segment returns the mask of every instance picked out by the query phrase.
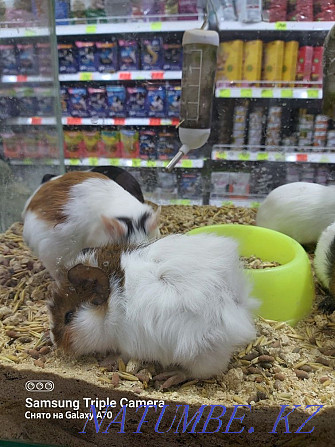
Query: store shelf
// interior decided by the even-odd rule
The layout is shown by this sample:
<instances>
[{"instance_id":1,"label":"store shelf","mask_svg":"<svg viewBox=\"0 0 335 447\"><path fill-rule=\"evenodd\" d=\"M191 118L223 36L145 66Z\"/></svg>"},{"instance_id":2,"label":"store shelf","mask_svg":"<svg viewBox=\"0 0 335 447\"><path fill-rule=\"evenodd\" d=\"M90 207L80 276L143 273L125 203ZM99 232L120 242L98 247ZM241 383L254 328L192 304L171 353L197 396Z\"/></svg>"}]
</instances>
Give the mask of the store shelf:
<instances>
[{"instance_id":1,"label":"store shelf","mask_svg":"<svg viewBox=\"0 0 335 447\"><path fill-rule=\"evenodd\" d=\"M170 119L166 118L99 118L93 117L87 118L63 117L62 120L63 125L68 125L85 126L89 125L100 126L105 126L109 125L116 126L177 126L179 123L179 119L175 118Z\"/></svg>"},{"instance_id":2,"label":"store shelf","mask_svg":"<svg viewBox=\"0 0 335 447\"><path fill-rule=\"evenodd\" d=\"M0 39L15 38L32 37L36 37L49 36L50 34L49 29L46 27L22 27L18 26L20 25L19 23L17 27L0 27Z\"/></svg>"},{"instance_id":3,"label":"store shelf","mask_svg":"<svg viewBox=\"0 0 335 447\"><path fill-rule=\"evenodd\" d=\"M144 160L136 158L135 159L115 158L108 158L86 157L88 158L76 159L77 158L69 159L65 159L65 166L98 166L109 165L125 167L133 167L137 168L141 167L156 168L165 168L168 164L170 160ZM178 168L192 169L193 168L202 168L204 165L204 159L184 159L179 162L176 166Z\"/></svg>"},{"instance_id":4,"label":"store shelf","mask_svg":"<svg viewBox=\"0 0 335 447\"><path fill-rule=\"evenodd\" d=\"M182 75L182 71L117 71L119 72L111 73L87 72L83 72L72 74L59 74L59 81L63 82L80 81L117 81L140 80L180 80Z\"/></svg>"},{"instance_id":5,"label":"store shelf","mask_svg":"<svg viewBox=\"0 0 335 447\"><path fill-rule=\"evenodd\" d=\"M263 98L267 99L276 98L299 99L322 99L322 88L304 88L300 87L294 88L282 88L276 87L272 88L254 87L230 87L224 88L220 87L215 89L215 96L218 98Z\"/></svg>"},{"instance_id":6,"label":"store shelf","mask_svg":"<svg viewBox=\"0 0 335 447\"><path fill-rule=\"evenodd\" d=\"M53 79L50 77L35 76L19 75L4 75L0 77L0 82L3 83L48 83L53 82Z\"/></svg>"},{"instance_id":7,"label":"store shelf","mask_svg":"<svg viewBox=\"0 0 335 447\"><path fill-rule=\"evenodd\" d=\"M5 124L14 125L56 125L56 118L54 117L20 117L16 118L7 119Z\"/></svg>"},{"instance_id":8,"label":"store shelf","mask_svg":"<svg viewBox=\"0 0 335 447\"><path fill-rule=\"evenodd\" d=\"M243 23L236 21L226 22L228 21L222 21L219 25L220 31L239 31L243 32L248 31L298 31L302 32L321 31L329 31L334 23L330 21L310 22L287 22L283 21L277 22L265 22L247 23Z\"/></svg>"},{"instance_id":9,"label":"store shelf","mask_svg":"<svg viewBox=\"0 0 335 447\"><path fill-rule=\"evenodd\" d=\"M38 165L49 166L58 166L61 164L60 163L59 159L49 159L45 158L41 159L37 158L26 158L24 159L9 159L9 164L15 166L34 166Z\"/></svg>"},{"instance_id":10,"label":"store shelf","mask_svg":"<svg viewBox=\"0 0 335 447\"><path fill-rule=\"evenodd\" d=\"M314 152L304 152L262 151L255 151L255 152L246 150L242 151L234 150L228 150L218 149L214 147L211 156L212 160L220 161L224 160L233 161L242 161L246 162L259 161L286 162L297 162L320 163L335 163L335 152L317 152L315 147L311 148ZM297 151L302 148L296 147Z\"/></svg>"}]
</instances>

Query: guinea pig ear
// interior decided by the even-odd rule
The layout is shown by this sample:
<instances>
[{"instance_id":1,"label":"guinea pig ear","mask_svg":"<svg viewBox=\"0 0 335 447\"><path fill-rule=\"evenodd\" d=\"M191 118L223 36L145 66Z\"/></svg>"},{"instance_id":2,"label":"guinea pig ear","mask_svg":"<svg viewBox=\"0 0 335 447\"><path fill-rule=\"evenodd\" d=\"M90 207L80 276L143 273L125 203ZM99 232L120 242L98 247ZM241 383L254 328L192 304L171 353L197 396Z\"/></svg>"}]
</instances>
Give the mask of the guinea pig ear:
<instances>
[{"instance_id":1,"label":"guinea pig ear","mask_svg":"<svg viewBox=\"0 0 335 447\"><path fill-rule=\"evenodd\" d=\"M109 236L113 238L115 240L119 240L125 237L127 234L128 229L127 229L126 225L122 223L122 222L115 218L109 218L104 215L103 214L101 218L105 229L105 230Z\"/></svg>"},{"instance_id":2,"label":"guinea pig ear","mask_svg":"<svg viewBox=\"0 0 335 447\"><path fill-rule=\"evenodd\" d=\"M83 264L79 264L71 268L68 272L68 279L75 288L77 292L83 291L89 293L89 299L94 305L98 305L102 304L107 301L110 293L109 280L108 275L101 269L97 267L89 266Z\"/></svg>"},{"instance_id":3,"label":"guinea pig ear","mask_svg":"<svg viewBox=\"0 0 335 447\"><path fill-rule=\"evenodd\" d=\"M151 215L148 218L145 224L145 228L147 233L150 233L157 229L159 225L160 216L161 212L161 206L159 206L155 212Z\"/></svg>"}]
</instances>

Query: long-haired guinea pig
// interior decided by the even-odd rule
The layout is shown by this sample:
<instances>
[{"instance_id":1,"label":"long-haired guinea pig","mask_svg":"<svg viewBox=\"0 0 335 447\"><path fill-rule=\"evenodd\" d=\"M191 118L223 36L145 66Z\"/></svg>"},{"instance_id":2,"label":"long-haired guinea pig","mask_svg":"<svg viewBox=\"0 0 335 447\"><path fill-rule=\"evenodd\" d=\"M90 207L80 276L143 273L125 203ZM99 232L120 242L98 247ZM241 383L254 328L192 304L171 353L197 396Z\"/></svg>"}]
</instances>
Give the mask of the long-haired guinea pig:
<instances>
[{"instance_id":1,"label":"long-haired guinea pig","mask_svg":"<svg viewBox=\"0 0 335 447\"><path fill-rule=\"evenodd\" d=\"M320 308L326 313L332 313L335 309L335 221L323 231L320 237L315 251L314 264L316 274L321 283L329 292L329 296L327 296L320 305Z\"/></svg>"},{"instance_id":2,"label":"long-haired guinea pig","mask_svg":"<svg viewBox=\"0 0 335 447\"><path fill-rule=\"evenodd\" d=\"M155 212L149 205L142 203L116 183L100 173L78 171L69 173L56 177L41 185L27 201L22 215L24 222L23 236L26 242L39 258L52 276L56 279L60 267L74 257L84 248L96 247L109 243L126 240L135 243L154 239L159 237L158 224L160 209Z\"/></svg>"},{"instance_id":3,"label":"long-haired guinea pig","mask_svg":"<svg viewBox=\"0 0 335 447\"><path fill-rule=\"evenodd\" d=\"M48 303L51 322L51 338L57 346L78 355L96 352L102 353L113 352L119 353L124 360L132 358L142 361L158 361L164 366L173 365L181 367L190 377L205 378L222 372L227 366L232 353L238 346L247 344L256 337L252 311L258 305L258 301L250 297L250 285L240 264L237 242L233 239L214 235L203 234L194 236L182 235L170 235L143 246L105 246L79 255L69 268L66 280L56 286L52 300Z\"/></svg>"},{"instance_id":4,"label":"long-haired guinea pig","mask_svg":"<svg viewBox=\"0 0 335 447\"><path fill-rule=\"evenodd\" d=\"M279 231L293 238L302 244L316 243L322 232L329 225L335 221L335 186L325 186L313 183L303 182L295 182L280 186L272 191L261 204L256 215L256 225Z\"/></svg>"}]
</instances>

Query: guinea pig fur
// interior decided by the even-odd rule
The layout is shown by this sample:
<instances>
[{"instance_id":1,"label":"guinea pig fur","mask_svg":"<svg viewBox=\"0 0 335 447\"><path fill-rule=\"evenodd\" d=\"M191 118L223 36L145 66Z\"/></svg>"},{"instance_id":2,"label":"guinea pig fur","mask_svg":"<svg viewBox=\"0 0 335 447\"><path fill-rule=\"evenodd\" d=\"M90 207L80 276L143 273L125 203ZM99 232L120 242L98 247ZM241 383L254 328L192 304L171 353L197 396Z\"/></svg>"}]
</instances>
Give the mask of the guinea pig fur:
<instances>
[{"instance_id":1,"label":"guinea pig fur","mask_svg":"<svg viewBox=\"0 0 335 447\"><path fill-rule=\"evenodd\" d=\"M57 346L79 355L97 352L101 353L114 352L120 354L124 360L131 358L143 361L158 361L164 366L177 365L191 377L202 378L213 376L225 370L233 352L238 346L247 344L256 337L252 311L259 303L250 296L250 285L240 264L236 241L230 238L204 234L194 236L182 235L170 235L146 245L125 247L113 245L95 249L79 255L69 268L67 279L58 285L48 306L50 316L51 338Z\"/></svg>"},{"instance_id":2,"label":"guinea pig fur","mask_svg":"<svg viewBox=\"0 0 335 447\"><path fill-rule=\"evenodd\" d=\"M329 296L326 297L320 305L320 308L326 313L332 313L335 309L335 221L323 231L320 237L315 251L314 264L316 274L321 283L329 292Z\"/></svg>"},{"instance_id":3,"label":"guinea pig fur","mask_svg":"<svg viewBox=\"0 0 335 447\"><path fill-rule=\"evenodd\" d=\"M41 185L27 201L22 215L24 223L23 236L26 242L39 258L52 276L56 278L60 268L63 264L76 256L82 249L100 246L110 243L126 240L132 243L138 243L159 237L158 225L160 209L155 212L149 205L140 202L115 182L100 173L78 171L69 173L56 177Z\"/></svg>"},{"instance_id":4,"label":"guinea pig fur","mask_svg":"<svg viewBox=\"0 0 335 447\"><path fill-rule=\"evenodd\" d=\"M272 191L261 204L256 215L256 225L275 230L283 233L293 238L302 244L316 243L322 232L329 225L335 221L335 186L325 186L313 183L303 182L295 182L280 186Z\"/></svg>"}]
</instances>

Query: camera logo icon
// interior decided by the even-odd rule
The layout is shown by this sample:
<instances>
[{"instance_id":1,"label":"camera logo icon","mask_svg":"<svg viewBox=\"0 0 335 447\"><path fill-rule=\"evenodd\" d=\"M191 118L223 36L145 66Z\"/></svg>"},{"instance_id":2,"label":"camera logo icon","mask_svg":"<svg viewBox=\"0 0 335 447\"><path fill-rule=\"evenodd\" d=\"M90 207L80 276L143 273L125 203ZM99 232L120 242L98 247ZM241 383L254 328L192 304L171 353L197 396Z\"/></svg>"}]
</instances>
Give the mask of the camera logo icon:
<instances>
[{"instance_id":1,"label":"camera logo icon","mask_svg":"<svg viewBox=\"0 0 335 447\"><path fill-rule=\"evenodd\" d=\"M53 391L54 387L54 382L50 380L28 380L25 385L25 389L30 392L49 392Z\"/></svg>"}]
</instances>

